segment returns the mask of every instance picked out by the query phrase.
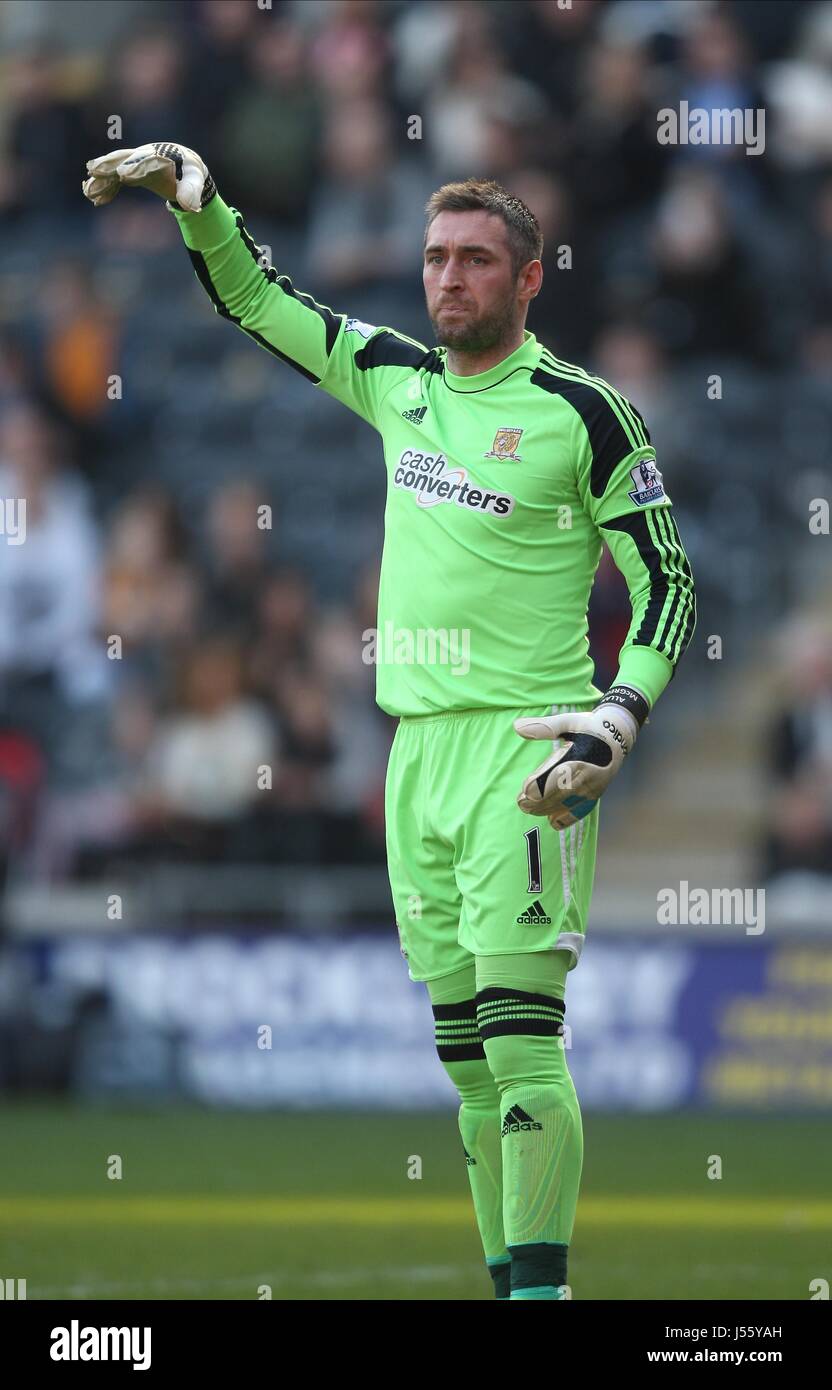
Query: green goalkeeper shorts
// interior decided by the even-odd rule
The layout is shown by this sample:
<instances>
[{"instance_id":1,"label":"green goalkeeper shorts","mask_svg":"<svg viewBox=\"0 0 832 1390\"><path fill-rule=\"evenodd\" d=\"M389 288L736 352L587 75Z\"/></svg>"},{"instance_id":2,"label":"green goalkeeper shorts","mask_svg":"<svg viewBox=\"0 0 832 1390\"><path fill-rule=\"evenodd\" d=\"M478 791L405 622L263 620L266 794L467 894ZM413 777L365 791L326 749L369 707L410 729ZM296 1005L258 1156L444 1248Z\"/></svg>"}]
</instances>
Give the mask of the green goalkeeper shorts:
<instances>
[{"instance_id":1,"label":"green goalkeeper shorts","mask_svg":"<svg viewBox=\"0 0 832 1390\"><path fill-rule=\"evenodd\" d=\"M508 710L482 709L401 718L389 757L385 797L388 867L400 943L412 981L433 981L470 963L472 956L565 949L571 953L570 970L577 964L583 944L594 876L599 806L566 831L556 832L545 817L528 817L515 803L524 781L545 759L555 743L523 740L512 727L514 718L590 709L594 704Z\"/></svg>"}]
</instances>

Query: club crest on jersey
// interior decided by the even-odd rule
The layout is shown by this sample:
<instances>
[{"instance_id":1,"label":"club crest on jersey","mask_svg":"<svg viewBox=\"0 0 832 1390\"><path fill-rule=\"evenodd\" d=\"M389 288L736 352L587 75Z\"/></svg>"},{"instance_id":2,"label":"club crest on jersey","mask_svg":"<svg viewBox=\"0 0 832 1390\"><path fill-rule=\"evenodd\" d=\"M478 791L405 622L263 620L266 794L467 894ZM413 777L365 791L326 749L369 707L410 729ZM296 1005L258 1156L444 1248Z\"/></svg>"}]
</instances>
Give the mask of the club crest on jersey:
<instances>
[{"instance_id":1,"label":"club crest on jersey","mask_svg":"<svg viewBox=\"0 0 832 1390\"><path fill-rule=\"evenodd\" d=\"M491 450L482 456L486 458L495 458L505 461L521 461L520 456L515 451L524 430L515 428L499 428L495 435Z\"/></svg>"},{"instance_id":2,"label":"club crest on jersey","mask_svg":"<svg viewBox=\"0 0 832 1390\"><path fill-rule=\"evenodd\" d=\"M642 506L665 499L662 476L656 466L655 460L645 459L629 471L634 484L634 490L629 491L628 495L633 502Z\"/></svg>"}]
</instances>

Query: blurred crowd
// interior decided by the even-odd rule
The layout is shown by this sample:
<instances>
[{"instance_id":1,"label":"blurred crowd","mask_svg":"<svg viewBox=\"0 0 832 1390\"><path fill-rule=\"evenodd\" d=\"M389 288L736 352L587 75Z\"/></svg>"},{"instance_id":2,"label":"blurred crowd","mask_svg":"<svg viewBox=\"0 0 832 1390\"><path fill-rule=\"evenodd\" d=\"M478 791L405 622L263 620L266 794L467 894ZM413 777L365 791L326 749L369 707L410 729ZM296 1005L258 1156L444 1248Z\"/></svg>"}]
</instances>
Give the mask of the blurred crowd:
<instances>
[{"instance_id":1,"label":"blurred crowd","mask_svg":"<svg viewBox=\"0 0 832 1390\"><path fill-rule=\"evenodd\" d=\"M804 614L789 622L778 635L778 670L780 690L775 713L766 735L766 770L768 775L767 824L760 876L786 887L792 896L832 877L832 625Z\"/></svg>"},{"instance_id":2,"label":"blurred crowd","mask_svg":"<svg viewBox=\"0 0 832 1390\"><path fill-rule=\"evenodd\" d=\"M139 192L95 212L80 195L86 160L111 149L171 138L196 148L279 270L323 303L432 342L419 276L425 199L441 182L476 174L500 179L534 209L546 237L544 285L528 324L558 356L599 370L638 404L674 482L671 490L698 578L712 575L717 599L750 605L759 583L782 578L776 543L760 558L759 488L783 489L779 469L806 466L806 439L786 422L805 396L818 460L832 440L832 4L631 0L325 0L123 0L111 7L80 0L5 3L0 18L0 498L27 498L26 544L14 544L8 514L0 554L0 833L18 863L45 880L94 872L114 857L232 857L289 862L383 862L383 776L394 723L373 706L373 669L362 661L362 632L373 626L384 484L376 436L215 317L193 276L175 221L158 201ZM751 156L740 146L658 144L656 112L679 105L765 110L765 154ZM592 599L591 631L599 685L612 675L630 616L623 582L605 557ZM725 370L738 382L714 435L721 447L702 457L705 380ZM803 748L805 729L786 736Z\"/></svg>"},{"instance_id":3,"label":"blurred crowd","mask_svg":"<svg viewBox=\"0 0 832 1390\"><path fill-rule=\"evenodd\" d=\"M195 537L189 536L168 490L137 486L112 511L105 529L95 522L88 488L62 462L55 427L27 403L8 408L1 429L0 495L27 498L25 544L0 547L1 778L11 788L6 825L31 871L45 880L99 870L110 856L257 859L304 863L377 860L383 843L383 772L393 724L372 702L374 668L363 661L360 634L375 625L377 568L370 565L343 606L319 607L303 570L282 564L270 524L269 504L250 480L231 480L213 493Z\"/></svg>"}]
</instances>

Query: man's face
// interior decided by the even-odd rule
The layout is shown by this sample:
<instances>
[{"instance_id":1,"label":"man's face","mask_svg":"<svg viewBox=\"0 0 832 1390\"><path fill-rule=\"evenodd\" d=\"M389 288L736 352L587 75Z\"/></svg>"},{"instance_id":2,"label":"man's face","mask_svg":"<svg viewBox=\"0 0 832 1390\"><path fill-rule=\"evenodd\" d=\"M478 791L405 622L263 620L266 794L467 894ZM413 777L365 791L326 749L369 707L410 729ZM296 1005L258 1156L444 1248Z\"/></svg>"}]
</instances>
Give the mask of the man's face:
<instances>
[{"instance_id":1,"label":"man's face","mask_svg":"<svg viewBox=\"0 0 832 1390\"><path fill-rule=\"evenodd\" d=\"M428 312L438 344L460 351L480 351L493 347L512 335L516 325L524 316L528 302L537 292L536 272L529 277L525 268L517 278L513 272L505 225L500 217L482 210L439 213L429 227L425 250L423 276ZM539 268L539 262L529 262L530 266ZM525 283L530 277L533 288Z\"/></svg>"}]
</instances>

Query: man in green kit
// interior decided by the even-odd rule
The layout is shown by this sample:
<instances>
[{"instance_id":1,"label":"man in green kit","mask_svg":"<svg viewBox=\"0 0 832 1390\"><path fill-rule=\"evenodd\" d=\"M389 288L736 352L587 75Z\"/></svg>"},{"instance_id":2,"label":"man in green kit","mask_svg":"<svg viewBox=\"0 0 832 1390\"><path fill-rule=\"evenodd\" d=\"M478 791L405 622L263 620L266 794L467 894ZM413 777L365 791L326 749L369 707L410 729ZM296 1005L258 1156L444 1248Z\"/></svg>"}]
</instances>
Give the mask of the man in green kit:
<instances>
[{"instance_id":1,"label":"man in green kit","mask_svg":"<svg viewBox=\"0 0 832 1390\"><path fill-rule=\"evenodd\" d=\"M427 203L423 279L436 348L320 305L265 261L238 211L224 204L200 156L180 145L155 143L90 161L84 191L96 206L110 201L122 185L143 186L163 197L178 223L195 272L218 313L377 429L389 476L377 630L409 634L417 659L377 666L377 704L399 719L386 777L387 859L401 947L412 980L426 983L434 1011L438 1054L460 1095L459 1125L485 1258L499 1299L556 1299L568 1296L567 1267L583 1160L582 1118L562 1043L566 976L581 958L594 873L599 797L620 767L691 638L695 622L694 583L645 424L637 410L608 383L553 356L524 325L542 282L542 235L530 209L492 181L474 179L442 186ZM594 686L586 610L604 539L629 588L633 614L613 685L605 694ZM447 659L462 635L465 662Z\"/></svg>"}]
</instances>

